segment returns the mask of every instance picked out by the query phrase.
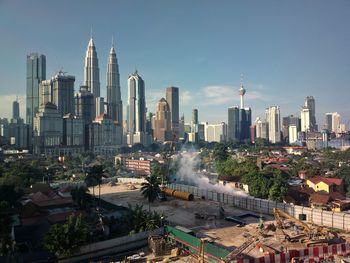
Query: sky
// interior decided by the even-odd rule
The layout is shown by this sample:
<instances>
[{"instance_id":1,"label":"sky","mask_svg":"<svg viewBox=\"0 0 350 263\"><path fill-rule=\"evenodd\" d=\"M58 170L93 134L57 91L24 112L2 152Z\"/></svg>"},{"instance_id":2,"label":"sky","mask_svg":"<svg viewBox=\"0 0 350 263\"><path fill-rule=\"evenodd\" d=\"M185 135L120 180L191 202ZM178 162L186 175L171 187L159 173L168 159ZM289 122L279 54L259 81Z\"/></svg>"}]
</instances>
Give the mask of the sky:
<instances>
[{"instance_id":1,"label":"sky","mask_svg":"<svg viewBox=\"0 0 350 263\"><path fill-rule=\"evenodd\" d=\"M85 54L92 27L93 36L99 60L101 89L101 95L105 96L107 58L113 36L115 43L121 79L121 90L124 107L127 103L127 77L137 69L146 86L147 109L154 112L157 100L165 96L165 88L169 86L180 87L180 115L185 114L185 122L190 122L192 108L198 108L200 120L212 123L227 122L227 107L240 105L238 91L242 74L246 92L245 105L252 108L253 118L259 116L264 117L264 108L273 105L280 105L282 117L292 114L299 115L306 96L315 96L317 121L322 128L325 112L339 112L349 128L350 110L348 104L350 92L350 1L304 0L289 1L265 0L234 1L194 0L128 0L122 1L62 0L58 1L38 0L0 0L0 117L11 117L11 102L19 95L22 117L25 117L26 67L26 55L32 52L46 54L48 79L61 69L76 77L75 90L83 83L83 70Z\"/></svg>"}]
</instances>

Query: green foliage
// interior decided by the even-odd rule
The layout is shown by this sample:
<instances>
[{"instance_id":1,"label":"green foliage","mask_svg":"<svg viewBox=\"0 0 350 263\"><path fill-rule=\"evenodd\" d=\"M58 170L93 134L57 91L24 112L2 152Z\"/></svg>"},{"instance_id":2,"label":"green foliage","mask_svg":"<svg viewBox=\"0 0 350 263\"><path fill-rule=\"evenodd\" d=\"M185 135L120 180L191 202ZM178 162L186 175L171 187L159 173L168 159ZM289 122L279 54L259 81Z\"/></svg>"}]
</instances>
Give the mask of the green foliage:
<instances>
[{"instance_id":1,"label":"green foliage","mask_svg":"<svg viewBox=\"0 0 350 263\"><path fill-rule=\"evenodd\" d=\"M213 157L217 162L221 162L226 161L228 157L227 146L227 145L223 143L219 143L215 145L213 152Z\"/></svg>"},{"instance_id":2,"label":"green foliage","mask_svg":"<svg viewBox=\"0 0 350 263\"><path fill-rule=\"evenodd\" d=\"M238 181L245 175L251 173L256 173L258 170L255 159L248 159L248 158L241 162L237 161L238 160L231 158L229 158L225 161L221 161L217 162L217 172L219 176L232 177L232 179Z\"/></svg>"},{"instance_id":3,"label":"green foliage","mask_svg":"<svg viewBox=\"0 0 350 263\"><path fill-rule=\"evenodd\" d=\"M249 189L249 194L257 198L269 199L277 201L282 201L284 196L287 194L287 182L288 176L282 173L278 170L263 170L261 171L251 172L244 175L242 179L242 182L248 185Z\"/></svg>"},{"instance_id":4,"label":"green foliage","mask_svg":"<svg viewBox=\"0 0 350 263\"><path fill-rule=\"evenodd\" d=\"M350 167L346 165L343 165L336 171L334 175L336 178L343 179L343 181L345 188L347 191L347 196L350 196Z\"/></svg>"},{"instance_id":5,"label":"green foliage","mask_svg":"<svg viewBox=\"0 0 350 263\"><path fill-rule=\"evenodd\" d=\"M141 185L141 189L140 190L144 198L148 200L149 206L149 211L150 209L150 203L151 203L156 199L157 195L158 192L160 191L159 186L161 182L161 181L160 177L156 174L153 174L153 172L150 176L145 178L147 182L143 182Z\"/></svg>"},{"instance_id":6,"label":"green foliage","mask_svg":"<svg viewBox=\"0 0 350 263\"><path fill-rule=\"evenodd\" d=\"M4 201L8 203L8 205L13 206L18 202L18 200L22 195L23 194L21 190L13 185L0 185L0 201Z\"/></svg>"},{"instance_id":7,"label":"green foliage","mask_svg":"<svg viewBox=\"0 0 350 263\"><path fill-rule=\"evenodd\" d=\"M25 162L13 162L3 169L0 179L0 185L12 185L18 187L27 187L36 182L41 181L43 177L46 173L45 168L41 166L39 162L31 162L33 163Z\"/></svg>"},{"instance_id":8,"label":"green foliage","mask_svg":"<svg viewBox=\"0 0 350 263\"><path fill-rule=\"evenodd\" d=\"M0 201L0 256L4 256L10 253L12 249L11 229L12 227L12 220L10 212L10 206L8 202L4 201Z\"/></svg>"},{"instance_id":9,"label":"green foliage","mask_svg":"<svg viewBox=\"0 0 350 263\"><path fill-rule=\"evenodd\" d=\"M81 216L77 217L70 216L67 223L63 224L56 224L52 226L46 236L45 236L43 245L45 249L61 257L71 256L72 255L79 250L79 247L87 242L88 238L88 229L86 225L82 220Z\"/></svg>"},{"instance_id":10,"label":"green foliage","mask_svg":"<svg viewBox=\"0 0 350 263\"><path fill-rule=\"evenodd\" d=\"M148 212L144 210L142 205L136 205L135 207L131 207L129 204L129 209L128 213L124 216L123 220L127 226L131 234L139 233L140 232L153 230L158 228L164 225L164 216L154 211L155 212Z\"/></svg>"}]
</instances>

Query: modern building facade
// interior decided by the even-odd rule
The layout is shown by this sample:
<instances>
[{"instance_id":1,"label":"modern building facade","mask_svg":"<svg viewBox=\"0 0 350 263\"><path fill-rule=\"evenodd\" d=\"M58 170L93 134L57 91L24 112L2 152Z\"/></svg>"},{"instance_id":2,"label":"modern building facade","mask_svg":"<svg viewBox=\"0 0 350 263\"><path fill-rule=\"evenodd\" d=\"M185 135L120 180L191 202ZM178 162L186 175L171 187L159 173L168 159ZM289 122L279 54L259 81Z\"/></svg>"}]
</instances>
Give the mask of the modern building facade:
<instances>
[{"instance_id":1,"label":"modern building facade","mask_svg":"<svg viewBox=\"0 0 350 263\"><path fill-rule=\"evenodd\" d=\"M49 80L45 80L41 82L40 87L40 105L44 105L49 102L50 102L56 105L58 110L62 117L67 114L75 112L74 101L74 86L75 78L74 76L66 75L61 71Z\"/></svg>"},{"instance_id":2,"label":"modern building facade","mask_svg":"<svg viewBox=\"0 0 350 263\"><path fill-rule=\"evenodd\" d=\"M34 154L43 154L50 155L59 154L60 149L59 149L62 144L63 136L63 119L58 111L57 106L50 102L48 102L44 105L40 105L39 111L34 119Z\"/></svg>"},{"instance_id":3,"label":"modern building facade","mask_svg":"<svg viewBox=\"0 0 350 263\"><path fill-rule=\"evenodd\" d=\"M304 132L311 132L312 130L311 125L311 112L309 108L305 106L301 108L301 131Z\"/></svg>"},{"instance_id":4,"label":"modern building facade","mask_svg":"<svg viewBox=\"0 0 350 263\"><path fill-rule=\"evenodd\" d=\"M240 101L240 107L232 107L228 109L228 140L237 141L241 142L245 140L250 139L251 113L251 107L244 107L244 96L246 92L243 86L242 81L239 89Z\"/></svg>"},{"instance_id":5,"label":"modern building facade","mask_svg":"<svg viewBox=\"0 0 350 263\"><path fill-rule=\"evenodd\" d=\"M341 128L341 115L336 112L332 112L334 113L326 113L325 126L326 129L331 132L337 133L341 131L340 126Z\"/></svg>"},{"instance_id":6,"label":"modern building facade","mask_svg":"<svg viewBox=\"0 0 350 263\"><path fill-rule=\"evenodd\" d=\"M222 142L226 141L227 135L227 124L224 122L222 122L218 124L206 124L205 127L205 141L210 142Z\"/></svg>"},{"instance_id":7,"label":"modern building facade","mask_svg":"<svg viewBox=\"0 0 350 263\"><path fill-rule=\"evenodd\" d=\"M307 96L305 100L304 108L305 107L309 109L309 118L310 118L309 122L310 122L309 126L309 130L312 131L317 131L318 129L318 127L316 121L316 107L315 100L313 96Z\"/></svg>"},{"instance_id":8,"label":"modern building facade","mask_svg":"<svg viewBox=\"0 0 350 263\"><path fill-rule=\"evenodd\" d=\"M145 89L145 84L143 80L136 70L128 79L128 97L127 116L128 124L127 145L133 145L139 143L146 145L150 143L150 137L146 130L146 112Z\"/></svg>"},{"instance_id":9,"label":"modern building facade","mask_svg":"<svg viewBox=\"0 0 350 263\"><path fill-rule=\"evenodd\" d=\"M256 138L259 138L268 140L269 138L268 122L262 121L260 117L258 117L255 122L255 130Z\"/></svg>"},{"instance_id":10,"label":"modern building facade","mask_svg":"<svg viewBox=\"0 0 350 263\"><path fill-rule=\"evenodd\" d=\"M170 141L174 138L173 137L171 122L171 114L169 105L167 101L163 98L161 98L157 104L157 106L154 124L154 130L153 134L154 140L160 141L161 142Z\"/></svg>"},{"instance_id":11,"label":"modern building facade","mask_svg":"<svg viewBox=\"0 0 350 263\"><path fill-rule=\"evenodd\" d=\"M35 115L38 111L39 107L39 85L42 81L46 79L46 58L44 55L36 53L32 53L27 55L26 76L26 123L33 127L33 123Z\"/></svg>"},{"instance_id":12,"label":"modern building facade","mask_svg":"<svg viewBox=\"0 0 350 263\"><path fill-rule=\"evenodd\" d=\"M175 87L169 87L167 88L166 89L166 100L168 103L170 109L171 115L171 129L176 139L179 139L179 88Z\"/></svg>"},{"instance_id":13,"label":"modern building facade","mask_svg":"<svg viewBox=\"0 0 350 263\"><path fill-rule=\"evenodd\" d=\"M281 140L281 132L280 113L280 107L278 106L270 106L270 107L266 109L266 119L268 123L269 139L270 142L273 143L279 143Z\"/></svg>"},{"instance_id":14,"label":"modern building facade","mask_svg":"<svg viewBox=\"0 0 350 263\"><path fill-rule=\"evenodd\" d=\"M114 47L112 44L109 54L107 68L107 114L113 119L111 120L118 122L121 126L123 122L123 107L121 97L120 82L119 67Z\"/></svg>"},{"instance_id":15,"label":"modern building facade","mask_svg":"<svg viewBox=\"0 0 350 263\"><path fill-rule=\"evenodd\" d=\"M99 70L98 59L95 45L92 36L89 41L88 46L86 52L84 68L84 85L87 86L88 90L89 91L93 94L95 98L100 97L100 85Z\"/></svg>"}]
</instances>

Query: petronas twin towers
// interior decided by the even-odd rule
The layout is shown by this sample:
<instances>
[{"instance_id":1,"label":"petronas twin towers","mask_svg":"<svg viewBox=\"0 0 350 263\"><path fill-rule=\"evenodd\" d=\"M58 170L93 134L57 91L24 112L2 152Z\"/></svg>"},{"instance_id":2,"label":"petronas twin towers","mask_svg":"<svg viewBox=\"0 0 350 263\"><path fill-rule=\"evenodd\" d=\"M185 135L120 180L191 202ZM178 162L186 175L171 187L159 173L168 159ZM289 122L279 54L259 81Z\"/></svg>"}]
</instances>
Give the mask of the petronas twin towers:
<instances>
[{"instance_id":1,"label":"petronas twin towers","mask_svg":"<svg viewBox=\"0 0 350 263\"><path fill-rule=\"evenodd\" d=\"M114 47L113 42L110 50L108 59L107 68L107 99L106 103L107 107L107 113L112 120L118 122L121 126L123 121L122 117L123 115L122 109L123 109L121 97L119 68L117 60L116 53ZM98 116L101 112L96 105L100 105L103 100L100 95L100 87L99 70L97 54L95 45L92 36L89 41L86 53L84 69L84 84L87 88L87 90L93 94L95 100L96 106L96 112L95 116Z\"/></svg>"}]
</instances>

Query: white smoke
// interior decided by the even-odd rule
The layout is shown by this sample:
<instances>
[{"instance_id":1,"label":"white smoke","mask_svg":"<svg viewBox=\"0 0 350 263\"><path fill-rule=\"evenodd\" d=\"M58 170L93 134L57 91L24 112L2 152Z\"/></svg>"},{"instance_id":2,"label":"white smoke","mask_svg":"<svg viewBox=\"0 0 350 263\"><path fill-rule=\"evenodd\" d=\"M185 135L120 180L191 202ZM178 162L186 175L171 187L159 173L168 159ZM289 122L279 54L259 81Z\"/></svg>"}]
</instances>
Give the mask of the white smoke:
<instances>
[{"instance_id":1,"label":"white smoke","mask_svg":"<svg viewBox=\"0 0 350 263\"><path fill-rule=\"evenodd\" d=\"M175 176L177 181L184 182L198 187L201 189L234 195L239 195L246 196L247 194L243 191L239 189L236 189L227 184L225 185L217 183L214 184L210 182L209 178L205 174L198 171L200 163L199 153L193 149L185 150L179 153L178 160L177 158L178 164L178 168L177 172Z\"/></svg>"}]
</instances>

